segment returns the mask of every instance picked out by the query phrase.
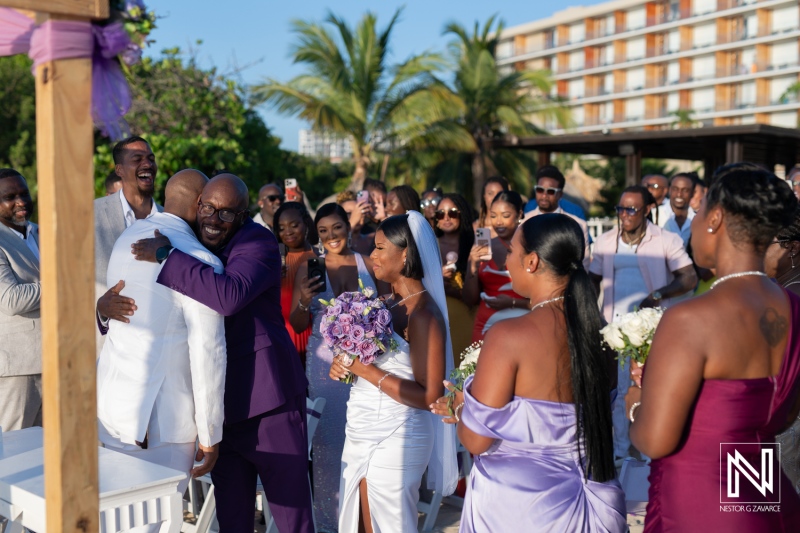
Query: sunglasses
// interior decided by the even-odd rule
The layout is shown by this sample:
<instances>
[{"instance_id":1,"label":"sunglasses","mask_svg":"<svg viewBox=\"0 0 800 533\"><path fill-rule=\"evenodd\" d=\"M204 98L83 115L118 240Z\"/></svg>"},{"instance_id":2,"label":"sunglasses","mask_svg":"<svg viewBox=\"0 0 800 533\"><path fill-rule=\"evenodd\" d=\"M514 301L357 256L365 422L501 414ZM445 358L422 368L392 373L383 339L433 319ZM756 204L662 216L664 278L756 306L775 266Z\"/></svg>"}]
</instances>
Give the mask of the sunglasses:
<instances>
[{"instance_id":1,"label":"sunglasses","mask_svg":"<svg viewBox=\"0 0 800 533\"><path fill-rule=\"evenodd\" d=\"M644 208L629 207L621 206L617 205L615 208L618 215L622 215L624 213L630 216L634 216Z\"/></svg>"},{"instance_id":2,"label":"sunglasses","mask_svg":"<svg viewBox=\"0 0 800 533\"><path fill-rule=\"evenodd\" d=\"M800 179L798 179L790 181L791 186L796 187L800 186Z\"/></svg>"},{"instance_id":3,"label":"sunglasses","mask_svg":"<svg viewBox=\"0 0 800 533\"><path fill-rule=\"evenodd\" d=\"M439 198L433 198L431 199L426 199L421 201L420 205L421 209L424 209L431 206L435 207L439 204L441 199Z\"/></svg>"},{"instance_id":4,"label":"sunglasses","mask_svg":"<svg viewBox=\"0 0 800 533\"><path fill-rule=\"evenodd\" d=\"M282 202L285 200L285 195L281 194L279 195L267 195L266 198L270 203L276 202L274 201L279 200Z\"/></svg>"},{"instance_id":5,"label":"sunglasses","mask_svg":"<svg viewBox=\"0 0 800 533\"><path fill-rule=\"evenodd\" d=\"M664 187L656 183L648 183L646 186L646 188L651 189L655 189L664 188Z\"/></svg>"},{"instance_id":6,"label":"sunglasses","mask_svg":"<svg viewBox=\"0 0 800 533\"><path fill-rule=\"evenodd\" d=\"M226 209L217 209L213 206L209 204L205 204L198 202L199 208L198 210L199 214L205 217L209 217L217 213L219 218L222 222L231 223L235 221L238 216L248 211L247 209L237 212Z\"/></svg>"},{"instance_id":7,"label":"sunglasses","mask_svg":"<svg viewBox=\"0 0 800 533\"><path fill-rule=\"evenodd\" d=\"M552 196L557 194L563 190L560 188L554 188L550 187L546 188L541 186L535 186L534 191L538 194L546 194Z\"/></svg>"},{"instance_id":8,"label":"sunglasses","mask_svg":"<svg viewBox=\"0 0 800 533\"><path fill-rule=\"evenodd\" d=\"M435 212L434 218L437 220L442 220L447 217L451 219L456 219L454 220L460 219L460 212L457 208L452 208L446 211L444 210L439 210Z\"/></svg>"}]
</instances>

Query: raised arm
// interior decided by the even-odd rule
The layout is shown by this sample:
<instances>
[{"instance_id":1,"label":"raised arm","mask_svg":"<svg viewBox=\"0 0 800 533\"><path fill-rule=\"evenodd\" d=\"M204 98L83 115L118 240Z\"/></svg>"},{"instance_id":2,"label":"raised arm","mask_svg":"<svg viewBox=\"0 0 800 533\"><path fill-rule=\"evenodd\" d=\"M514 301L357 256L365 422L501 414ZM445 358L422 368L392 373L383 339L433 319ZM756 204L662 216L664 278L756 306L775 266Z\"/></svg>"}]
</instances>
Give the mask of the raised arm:
<instances>
[{"instance_id":1,"label":"raised arm","mask_svg":"<svg viewBox=\"0 0 800 533\"><path fill-rule=\"evenodd\" d=\"M13 316L22 314L37 310L40 306L41 288L40 282L28 283L23 283L18 279L11 266L5 253L0 250L0 312L9 316Z\"/></svg>"},{"instance_id":2,"label":"raised arm","mask_svg":"<svg viewBox=\"0 0 800 533\"><path fill-rule=\"evenodd\" d=\"M159 274L158 282L207 306L225 316L230 316L238 312L249 304L260 294L272 287L280 287L281 263L276 241L271 237L259 238L241 239L232 250L223 274L216 274L212 267L178 250L173 250Z\"/></svg>"}]
</instances>

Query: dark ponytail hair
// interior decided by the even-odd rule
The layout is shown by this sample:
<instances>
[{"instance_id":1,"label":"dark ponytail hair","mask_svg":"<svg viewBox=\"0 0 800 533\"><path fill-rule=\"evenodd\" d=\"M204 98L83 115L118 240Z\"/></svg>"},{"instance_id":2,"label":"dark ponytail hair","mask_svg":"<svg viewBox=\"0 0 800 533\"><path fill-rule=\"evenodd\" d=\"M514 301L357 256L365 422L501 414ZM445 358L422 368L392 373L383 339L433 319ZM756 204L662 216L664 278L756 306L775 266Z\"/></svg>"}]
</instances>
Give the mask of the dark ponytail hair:
<instances>
[{"instance_id":1,"label":"dark ponytail hair","mask_svg":"<svg viewBox=\"0 0 800 533\"><path fill-rule=\"evenodd\" d=\"M522 244L526 254L536 252L539 259L554 276L569 278L564 294L564 311L570 356L571 384L577 423L578 454L586 459L584 463L586 476L595 481L604 482L615 478L616 474L613 459L612 426L610 397L611 383L608 370L610 355L603 347L600 331L602 323L595 292L588 274L582 264L585 245L583 233L578 223L566 215L553 213L533 217L522 224Z\"/></svg>"},{"instance_id":2,"label":"dark ponytail hair","mask_svg":"<svg viewBox=\"0 0 800 533\"><path fill-rule=\"evenodd\" d=\"M336 203L328 203L319 207L314 218L314 226L316 227L320 220L329 216L338 216L343 221L349 233L350 227L349 216L342 206Z\"/></svg>"},{"instance_id":3,"label":"dark ponytail hair","mask_svg":"<svg viewBox=\"0 0 800 533\"><path fill-rule=\"evenodd\" d=\"M389 242L401 249L407 250L406 255L406 261L404 266L400 273L403 277L419 280L423 278L424 274L423 263L410 228L407 214L401 214L392 216L385 219L378 227L376 231L381 231Z\"/></svg>"}]
</instances>

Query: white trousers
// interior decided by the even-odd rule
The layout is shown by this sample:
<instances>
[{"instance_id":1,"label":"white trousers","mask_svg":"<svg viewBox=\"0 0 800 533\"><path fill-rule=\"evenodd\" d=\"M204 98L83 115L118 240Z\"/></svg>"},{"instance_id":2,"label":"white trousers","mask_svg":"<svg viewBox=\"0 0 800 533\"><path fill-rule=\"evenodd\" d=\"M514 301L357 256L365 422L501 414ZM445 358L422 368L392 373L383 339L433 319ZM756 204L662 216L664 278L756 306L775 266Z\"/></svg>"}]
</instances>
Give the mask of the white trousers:
<instances>
[{"instance_id":1,"label":"white trousers","mask_svg":"<svg viewBox=\"0 0 800 533\"><path fill-rule=\"evenodd\" d=\"M158 425L153 423L156 418L154 414L149 425L148 436L148 449L143 449L138 446L122 443L119 437L112 435L102 422L98 421L98 433L99 439L103 446L118 452L185 473L185 477L179 484L177 490L181 497L187 489L190 478L190 472L194 463L195 451L195 442L185 443L169 443L161 442L157 429ZM127 531L131 533L157 533L161 527L161 523L146 526L133 528Z\"/></svg>"}]
</instances>

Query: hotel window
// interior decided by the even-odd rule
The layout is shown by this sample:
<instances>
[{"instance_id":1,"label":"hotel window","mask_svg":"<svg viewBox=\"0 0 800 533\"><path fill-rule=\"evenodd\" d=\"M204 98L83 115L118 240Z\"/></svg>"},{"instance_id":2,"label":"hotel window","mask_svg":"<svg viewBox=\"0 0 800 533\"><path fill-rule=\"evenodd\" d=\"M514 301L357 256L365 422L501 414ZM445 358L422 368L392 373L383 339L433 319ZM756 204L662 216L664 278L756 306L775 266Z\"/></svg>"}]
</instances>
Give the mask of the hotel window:
<instances>
[{"instance_id":1,"label":"hotel window","mask_svg":"<svg viewBox=\"0 0 800 533\"><path fill-rule=\"evenodd\" d=\"M582 106L577 106L572 108L572 117L574 121L576 126L580 127L584 125L585 120L584 107Z\"/></svg>"},{"instance_id":2,"label":"hotel window","mask_svg":"<svg viewBox=\"0 0 800 533\"><path fill-rule=\"evenodd\" d=\"M694 15L700 15L712 12L716 10L717 6L717 0L694 0L693 5L693 11L692 11Z\"/></svg>"},{"instance_id":3,"label":"hotel window","mask_svg":"<svg viewBox=\"0 0 800 533\"><path fill-rule=\"evenodd\" d=\"M692 110L696 113L703 113L712 111L714 109L715 95L715 90L714 86L709 88L695 89L692 93L691 104L692 102Z\"/></svg>"},{"instance_id":4,"label":"hotel window","mask_svg":"<svg viewBox=\"0 0 800 533\"><path fill-rule=\"evenodd\" d=\"M629 90L638 90L643 88L645 83L645 72L644 68L637 68L633 69L629 69L626 73L626 88Z\"/></svg>"},{"instance_id":5,"label":"hotel window","mask_svg":"<svg viewBox=\"0 0 800 533\"><path fill-rule=\"evenodd\" d=\"M614 113L614 106L613 102L609 102L600 105L599 112L599 118L602 123L608 123L613 121Z\"/></svg>"},{"instance_id":6,"label":"hotel window","mask_svg":"<svg viewBox=\"0 0 800 533\"><path fill-rule=\"evenodd\" d=\"M788 100L783 102L782 97L788 88L798 80L796 76L787 77L775 78L771 80L770 87L770 103L775 104L788 103Z\"/></svg>"},{"instance_id":7,"label":"hotel window","mask_svg":"<svg viewBox=\"0 0 800 533\"><path fill-rule=\"evenodd\" d=\"M559 71L558 60L558 56L554 55L553 54L551 61L551 69L550 67L551 72L555 73Z\"/></svg>"},{"instance_id":8,"label":"hotel window","mask_svg":"<svg viewBox=\"0 0 800 533\"><path fill-rule=\"evenodd\" d=\"M615 61L615 55L614 48L612 45L608 45L603 48L602 57L603 65L612 65Z\"/></svg>"},{"instance_id":9,"label":"hotel window","mask_svg":"<svg viewBox=\"0 0 800 533\"><path fill-rule=\"evenodd\" d=\"M796 2L794 5L787 7L777 8L772 11L772 33L777 33L785 31L790 31L797 30L800 22L798 15L800 15Z\"/></svg>"},{"instance_id":10,"label":"hotel window","mask_svg":"<svg viewBox=\"0 0 800 533\"><path fill-rule=\"evenodd\" d=\"M798 128L798 118L796 110L791 112L787 112L775 113L771 114L770 120L770 124L774 126L778 126L788 128Z\"/></svg>"},{"instance_id":11,"label":"hotel window","mask_svg":"<svg viewBox=\"0 0 800 533\"><path fill-rule=\"evenodd\" d=\"M628 121L632 121L641 120L645 114L645 103L644 98L631 98L626 101L625 110L625 119Z\"/></svg>"},{"instance_id":12,"label":"hotel window","mask_svg":"<svg viewBox=\"0 0 800 533\"><path fill-rule=\"evenodd\" d=\"M680 31L676 29L669 32L667 40L667 53L675 53L680 51Z\"/></svg>"},{"instance_id":13,"label":"hotel window","mask_svg":"<svg viewBox=\"0 0 800 533\"><path fill-rule=\"evenodd\" d=\"M611 35L616 32L615 21L615 16L612 14L606 17L603 24L605 32L605 36Z\"/></svg>"},{"instance_id":14,"label":"hotel window","mask_svg":"<svg viewBox=\"0 0 800 533\"><path fill-rule=\"evenodd\" d=\"M694 27L693 42L694 47L698 48L712 45L716 43L716 22L711 22L713 23L700 25Z\"/></svg>"},{"instance_id":15,"label":"hotel window","mask_svg":"<svg viewBox=\"0 0 800 533\"><path fill-rule=\"evenodd\" d=\"M680 79L680 69L679 62L675 61L667 63L667 77L666 84L674 84L679 83Z\"/></svg>"},{"instance_id":16,"label":"hotel window","mask_svg":"<svg viewBox=\"0 0 800 533\"><path fill-rule=\"evenodd\" d=\"M496 54L498 59L502 59L510 57L514 55L514 46L513 41L510 40L506 41L501 41L498 45Z\"/></svg>"},{"instance_id":17,"label":"hotel window","mask_svg":"<svg viewBox=\"0 0 800 533\"><path fill-rule=\"evenodd\" d=\"M646 12L644 7L628 10L626 16L626 30L634 30L646 27Z\"/></svg>"},{"instance_id":18,"label":"hotel window","mask_svg":"<svg viewBox=\"0 0 800 533\"><path fill-rule=\"evenodd\" d=\"M692 76L693 80L699 80L713 78L717 76L715 70L716 66L715 55L706 55L704 56L699 56L694 58L692 64Z\"/></svg>"},{"instance_id":19,"label":"hotel window","mask_svg":"<svg viewBox=\"0 0 800 533\"><path fill-rule=\"evenodd\" d=\"M756 85L754 81L746 82L741 84L739 93L740 95L739 101L737 103L737 107L741 108L746 107L754 106L756 102Z\"/></svg>"},{"instance_id":20,"label":"hotel window","mask_svg":"<svg viewBox=\"0 0 800 533\"><path fill-rule=\"evenodd\" d=\"M669 112L678 111L680 107L680 97L678 92L672 92L667 95L667 111Z\"/></svg>"},{"instance_id":21,"label":"hotel window","mask_svg":"<svg viewBox=\"0 0 800 533\"><path fill-rule=\"evenodd\" d=\"M755 38L758 33L758 20L756 14L751 14L745 17L745 39Z\"/></svg>"},{"instance_id":22,"label":"hotel window","mask_svg":"<svg viewBox=\"0 0 800 533\"><path fill-rule=\"evenodd\" d=\"M570 80L568 87L568 95L570 99L575 99L582 98L584 95L585 89L583 77L578 79Z\"/></svg>"},{"instance_id":23,"label":"hotel window","mask_svg":"<svg viewBox=\"0 0 800 533\"><path fill-rule=\"evenodd\" d=\"M626 42L626 56L627 60L635 60L644 58L646 54L646 45L645 38L639 38L631 39Z\"/></svg>"},{"instance_id":24,"label":"hotel window","mask_svg":"<svg viewBox=\"0 0 800 533\"><path fill-rule=\"evenodd\" d=\"M612 73L610 73L605 75L604 82L604 90L605 94L612 94L614 91L614 77Z\"/></svg>"},{"instance_id":25,"label":"hotel window","mask_svg":"<svg viewBox=\"0 0 800 533\"><path fill-rule=\"evenodd\" d=\"M584 23L577 23L579 24L574 24L569 27L569 43L572 44L584 41L585 39L585 27Z\"/></svg>"},{"instance_id":26,"label":"hotel window","mask_svg":"<svg viewBox=\"0 0 800 533\"><path fill-rule=\"evenodd\" d=\"M569 71L575 71L580 70L584 68L584 60L585 54L583 50L570 53L569 58Z\"/></svg>"},{"instance_id":27,"label":"hotel window","mask_svg":"<svg viewBox=\"0 0 800 533\"><path fill-rule=\"evenodd\" d=\"M751 73L756 71L756 56L754 47L743 48L741 55L741 63L740 74L746 74Z\"/></svg>"},{"instance_id":28,"label":"hotel window","mask_svg":"<svg viewBox=\"0 0 800 533\"><path fill-rule=\"evenodd\" d=\"M797 39L773 44L770 53L770 65L774 68L779 68L796 65L798 62L798 42Z\"/></svg>"}]
</instances>

